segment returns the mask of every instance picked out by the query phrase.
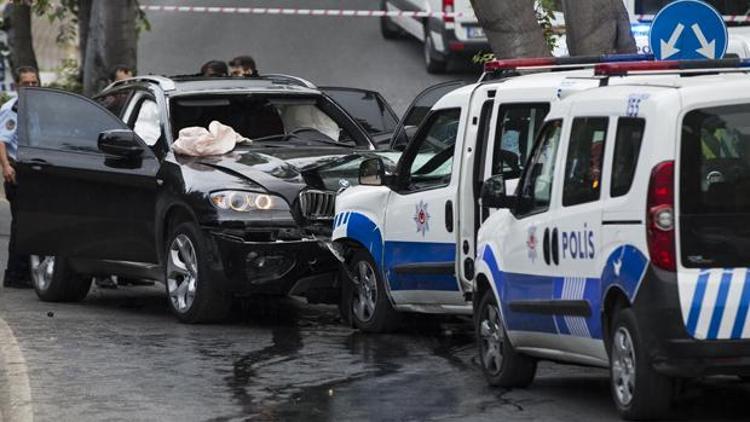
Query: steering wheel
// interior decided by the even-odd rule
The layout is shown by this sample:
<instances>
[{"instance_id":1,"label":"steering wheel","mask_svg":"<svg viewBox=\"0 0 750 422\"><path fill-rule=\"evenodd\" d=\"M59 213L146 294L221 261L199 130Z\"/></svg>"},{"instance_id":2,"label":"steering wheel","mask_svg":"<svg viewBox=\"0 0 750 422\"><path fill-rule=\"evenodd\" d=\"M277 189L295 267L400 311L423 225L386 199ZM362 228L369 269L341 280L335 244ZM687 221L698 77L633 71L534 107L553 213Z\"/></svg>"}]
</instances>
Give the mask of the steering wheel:
<instances>
[{"instance_id":1,"label":"steering wheel","mask_svg":"<svg viewBox=\"0 0 750 422\"><path fill-rule=\"evenodd\" d=\"M331 139L330 137L318 129L310 127L300 127L290 131L287 135L287 136L291 135L295 135L306 132L315 132L324 136L327 138Z\"/></svg>"}]
</instances>

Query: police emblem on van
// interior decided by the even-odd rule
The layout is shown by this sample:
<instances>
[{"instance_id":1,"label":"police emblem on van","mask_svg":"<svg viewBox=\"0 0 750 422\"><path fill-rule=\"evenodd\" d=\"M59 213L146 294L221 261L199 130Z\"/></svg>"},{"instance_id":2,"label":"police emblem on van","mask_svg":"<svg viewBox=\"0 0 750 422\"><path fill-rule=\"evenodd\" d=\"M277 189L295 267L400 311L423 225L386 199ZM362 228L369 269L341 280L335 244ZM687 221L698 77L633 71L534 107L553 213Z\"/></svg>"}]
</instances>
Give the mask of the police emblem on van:
<instances>
[{"instance_id":1,"label":"police emblem on van","mask_svg":"<svg viewBox=\"0 0 750 422\"><path fill-rule=\"evenodd\" d=\"M413 218L416 224L417 232L422 234L423 238L429 230L429 225L430 215L428 211L428 204L421 201L416 206L415 214Z\"/></svg>"},{"instance_id":2,"label":"police emblem on van","mask_svg":"<svg viewBox=\"0 0 750 422\"><path fill-rule=\"evenodd\" d=\"M528 255L529 259L534 263L538 256L537 247L538 243L538 239L536 235L537 228L535 226L531 226L528 230L528 236L526 244L527 245Z\"/></svg>"}]
</instances>

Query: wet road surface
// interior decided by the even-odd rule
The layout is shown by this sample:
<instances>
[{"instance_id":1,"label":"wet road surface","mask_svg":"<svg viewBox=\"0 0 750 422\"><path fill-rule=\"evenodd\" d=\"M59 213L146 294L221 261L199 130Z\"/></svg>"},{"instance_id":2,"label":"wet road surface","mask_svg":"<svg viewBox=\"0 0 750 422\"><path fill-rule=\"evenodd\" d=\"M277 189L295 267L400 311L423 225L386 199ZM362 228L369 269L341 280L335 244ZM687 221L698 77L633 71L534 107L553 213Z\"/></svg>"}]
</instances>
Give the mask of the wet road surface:
<instances>
[{"instance_id":1,"label":"wet road surface","mask_svg":"<svg viewBox=\"0 0 750 422\"><path fill-rule=\"evenodd\" d=\"M342 325L334 307L308 305L293 299L260 299L237 306L230 321L222 325L193 326L178 324L166 309L166 296L159 286L109 290L94 289L82 304L46 304L38 301L32 291L0 290L0 318L12 328L26 363L35 420L194 420L237 421L241 420L372 421L474 420L542 421L617 420L608 391L607 371L542 363L536 382L529 389L509 391L487 387L478 368L471 325L463 319L412 318L403 331L393 335L367 336ZM677 420L747 420L746 405L750 391L736 379L727 378L690 385L674 407ZM0 388L0 405L7 406L8 384Z\"/></svg>"}]
</instances>

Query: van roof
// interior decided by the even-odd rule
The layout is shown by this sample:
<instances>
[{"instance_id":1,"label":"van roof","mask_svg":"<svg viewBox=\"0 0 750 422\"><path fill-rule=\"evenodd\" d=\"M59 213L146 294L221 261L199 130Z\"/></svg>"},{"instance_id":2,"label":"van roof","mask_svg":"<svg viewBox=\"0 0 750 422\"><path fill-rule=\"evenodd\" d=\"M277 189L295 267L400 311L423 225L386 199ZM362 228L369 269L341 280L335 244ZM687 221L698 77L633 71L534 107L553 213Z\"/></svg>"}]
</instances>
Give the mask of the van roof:
<instances>
[{"instance_id":1,"label":"van roof","mask_svg":"<svg viewBox=\"0 0 750 422\"><path fill-rule=\"evenodd\" d=\"M609 99L624 99L635 93L651 95L655 99L660 96L679 95L682 108L689 108L693 105L697 104L750 101L750 76L743 73L734 73L724 74L720 73L708 75L692 76L687 77L673 74L632 76L610 79L610 85L579 92L572 96L570 100L581 101L589 100L598 101Z\"/></svg>"}]
</instances>

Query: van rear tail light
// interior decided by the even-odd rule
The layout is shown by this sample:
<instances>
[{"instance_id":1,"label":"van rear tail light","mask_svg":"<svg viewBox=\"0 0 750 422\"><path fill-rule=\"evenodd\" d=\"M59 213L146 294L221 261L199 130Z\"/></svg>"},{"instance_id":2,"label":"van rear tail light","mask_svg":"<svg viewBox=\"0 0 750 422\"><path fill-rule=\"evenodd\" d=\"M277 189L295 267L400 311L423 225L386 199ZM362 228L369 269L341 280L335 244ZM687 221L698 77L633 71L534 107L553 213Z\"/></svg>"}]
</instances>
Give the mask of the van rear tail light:
<instances>
[{"instance_id":1,"label":"van rear tail light","mask_svg":"<svg viewBox=\"0 0 750 422\"><path fill-rule=\"evenodd\" d=\"M653 168L649 186L647 208L647 241L652 263L657 267L669 271L676 271L675 233L674 178L674 161L667 161L659 164Z\"/></svg>"},{"instance_id":2,"label":"van rear tail light","mask_svg":"<svg viewBox=\"0 0 750 422\"><path fill-rule=\"evenodd\" d=\"M455 10L454 0L443 0L442 3L442 9L443 13L450 14L454 14ZM445 16L444 19L445 22L454 22L455 20L453 16Z\"/></svg>"}]
</instances>

